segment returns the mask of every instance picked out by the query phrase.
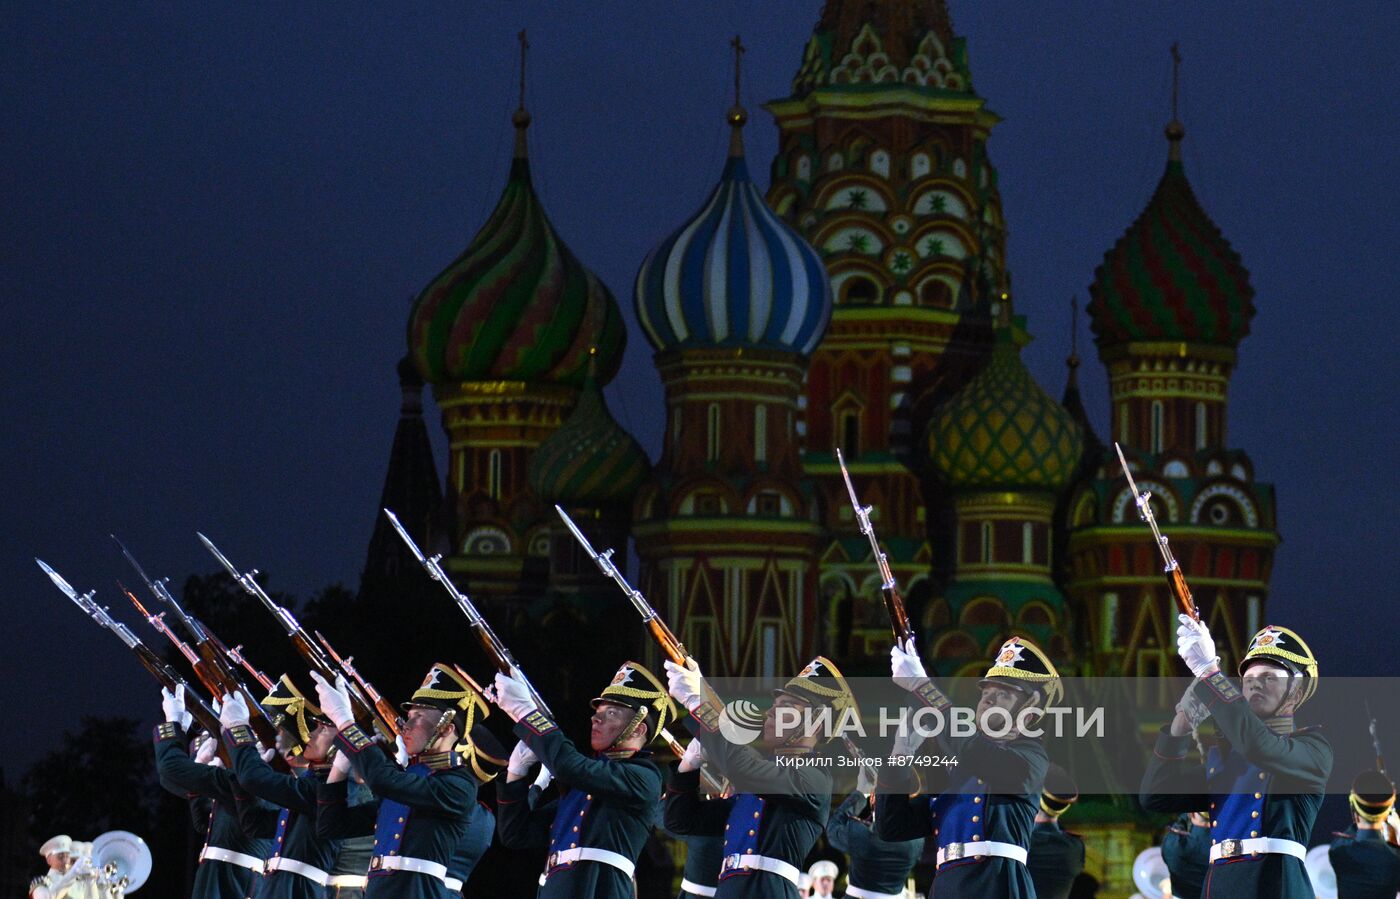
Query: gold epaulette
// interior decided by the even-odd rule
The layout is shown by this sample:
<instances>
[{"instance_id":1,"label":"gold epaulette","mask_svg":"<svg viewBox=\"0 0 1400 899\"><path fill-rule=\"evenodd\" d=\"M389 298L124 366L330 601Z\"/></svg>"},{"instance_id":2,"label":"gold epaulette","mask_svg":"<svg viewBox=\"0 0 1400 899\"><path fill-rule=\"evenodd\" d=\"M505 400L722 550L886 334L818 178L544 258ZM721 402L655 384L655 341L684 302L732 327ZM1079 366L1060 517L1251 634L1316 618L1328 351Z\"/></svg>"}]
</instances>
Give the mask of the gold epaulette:
<instances>
[{"instance_id":1,"label":"gold epaulette","mask_svg":"<svg viewBox=\"0 0 1400 899\"><path fill-rule=\"evenodd\" d=\"M463 765L464 761L461 755L454 751L431 753L421 755L415 760L415 764L422 764L434 772L449 770Z\"/></svg>"}]
</instances>

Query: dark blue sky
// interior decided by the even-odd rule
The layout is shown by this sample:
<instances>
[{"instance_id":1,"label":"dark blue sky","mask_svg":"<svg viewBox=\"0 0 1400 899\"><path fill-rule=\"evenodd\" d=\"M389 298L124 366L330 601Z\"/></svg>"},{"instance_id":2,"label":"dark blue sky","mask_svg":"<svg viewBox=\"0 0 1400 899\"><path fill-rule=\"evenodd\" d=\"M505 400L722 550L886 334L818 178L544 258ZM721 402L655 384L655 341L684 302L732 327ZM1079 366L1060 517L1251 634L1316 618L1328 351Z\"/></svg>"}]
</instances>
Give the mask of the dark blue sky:
<instances>
[{"instance_id":1,"label":"dark blue sky","mask_svg":"<svg viewBox=\"0 0 1400 899\"><path fill-rule=\"evenodd\" d=\"M626 365L607 395L617 415L655 456L661 429L660 386L631 309L631 280L646 251L695 210L719 175L727 142L723 113L731 101L730 35L739 30L746 44L747 148L762 183L777 135L760 102L785 94L821 4L768 0L741 3L590 3L270 5L11 4L0 26L0 174L4 187L0 380L5 384L0 576L4 589L3 704L12 776L80 712L156 712L155 689L135 664L52 589L30 560L37 554L111 601L123 568L105 535L117 531L153 571L176 575L213 570L193 531L210 533L240 565L272 571L274 587L303 595L333 581L357 583L398 411L394 364L402 353L409 298L462 249L489 212L507 176L516 88L516 30L530 28L531 148L536 184L560 234L621 300L630 327ZM968 43L975 88L1005 120L990 140L1008 217L1016 302L1037 339L1025 352L1032 370L1056 396L1063 385L1070 295L1083 295L1101 256L1145 204L1165 164L1171 41L1181 41L1186 169L1200 199L1251 269L1259 309L1231 389L1230 443L1251 453L1260 477L1276 483L1282 533L1269 616L1312 637L1325 672L1389 666L1397 565L1394 317L1400 178L1395 162L1400 93L1392 62L1400 10L1387 4L954 2L953 21ZM1091 349L1082 378L1091 414L1106 421L1106 381Z\"/></svg>"}]
</instances>

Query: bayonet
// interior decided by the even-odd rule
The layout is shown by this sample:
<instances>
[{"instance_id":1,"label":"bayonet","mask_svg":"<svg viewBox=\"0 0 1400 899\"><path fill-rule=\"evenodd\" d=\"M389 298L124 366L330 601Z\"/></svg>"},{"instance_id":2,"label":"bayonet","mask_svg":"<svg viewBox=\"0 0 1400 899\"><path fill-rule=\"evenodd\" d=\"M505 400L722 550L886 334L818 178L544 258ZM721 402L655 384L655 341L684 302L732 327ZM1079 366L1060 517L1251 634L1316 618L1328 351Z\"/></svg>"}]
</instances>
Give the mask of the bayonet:
<instances>
[{"instance_id":1,"label":"bayonet","mask_svg":"<svg viewBox=\"0 0 1400 899\"><path fill-rule=\"evenodd\" d=\"M886 554L879 544L870 516L873 506L862 506L840 449L836 448L836 456L857 522L861 533L867 537L881 580L881 593L896 641L902 646L914 636L903 598L899 591Z\"/></svg>"},{"instance_id":2,"label":"bayonet","mask_svg":"<svg viewBox=\"0 0 1400 899\"><path fill-rule=\"evenodd\" d=\"M1150 491L1139 491L1120 445L1115 441L1114 446L1140 516L1148 525L1165 564L1164 571L1168 577L1168 583L1180 611L1199 621L1199 612L1179 565L1172 554L1167 537L1161 532L1150 504L1151 495Z\"/></svg>"}]
</instances>

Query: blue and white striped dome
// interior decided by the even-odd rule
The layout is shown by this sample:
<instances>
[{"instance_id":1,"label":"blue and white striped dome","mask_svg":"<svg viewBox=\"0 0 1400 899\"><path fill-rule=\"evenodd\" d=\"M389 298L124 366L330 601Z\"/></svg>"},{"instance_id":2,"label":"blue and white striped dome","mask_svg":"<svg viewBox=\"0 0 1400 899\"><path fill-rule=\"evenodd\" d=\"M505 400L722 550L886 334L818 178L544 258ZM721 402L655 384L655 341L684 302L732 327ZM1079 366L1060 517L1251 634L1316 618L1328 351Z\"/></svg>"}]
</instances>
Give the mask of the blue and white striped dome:
<instances>
[{"instance_id":1,"label":"blue and white striped dome","mask_svg":"<svg viewBox=\"0 0 1400 899\"><path fill-rule=\"evenodd\" d=\"M638 318L651 343L659 351L708 347L756 347L809 355L824 334L831 314L832 301L829 277L818 252L768 208L748 173L737 128L722 178L699 212L647 256L636 278L635 299Z\"/></svg>"}]
</instances>

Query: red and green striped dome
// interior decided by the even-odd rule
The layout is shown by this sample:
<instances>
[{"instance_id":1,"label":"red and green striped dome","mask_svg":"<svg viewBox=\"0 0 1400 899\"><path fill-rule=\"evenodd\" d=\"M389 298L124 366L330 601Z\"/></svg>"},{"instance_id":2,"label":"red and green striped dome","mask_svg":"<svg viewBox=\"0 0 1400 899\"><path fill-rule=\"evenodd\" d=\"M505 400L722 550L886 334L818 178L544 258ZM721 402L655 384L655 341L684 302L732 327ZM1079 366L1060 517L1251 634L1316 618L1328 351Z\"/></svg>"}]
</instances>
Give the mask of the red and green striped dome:
<instances>
[{"instance_id":1,"label":"red and green striped dome","mask_svg":"<svg viewBox=\"0 0 1400 899\"><path fill-rule=\"evenodd\" d=\"M1149 204L1105 257L1090 288L1091 301L1087 307L1099 347L1138 341L1190 342L1235 347L1248 332L1254 309L1248 274L1239 257L1196 200L1179 159L1172 159Z\"/></svg>"},{"instance_id":2,"label":"red and green striped dome","mask_svg":"<svg viewBox=\"0 0 1400 899\"><path fill-rule=\"evenodd\" d=\"M596 381L589 375L574 410L562 426L542 442L531 458L527 474L531 488L541 499L570 506L597 507L628 504L649 474L650 461L637 441L612 418Z\"/></svg>"},{"instance_id":3,"label":"red and green striped dome","mask_svg":"<svg viewBox=\"0 0 1400 899\"><path fill-rule=\"evenodd\" d=\"M508 380L578 386L583 383L592 348L597 347L597 376L605 384L617 373L625 343L625 330L615 298L597 277L582 265L553 229L532 186L522 131L528 118L517 115L517 151L504 192L492 214L464 252L425 287L415 302L408 324L409 351L424 379L431 383Z\"/></svg>"}]
</instances>

